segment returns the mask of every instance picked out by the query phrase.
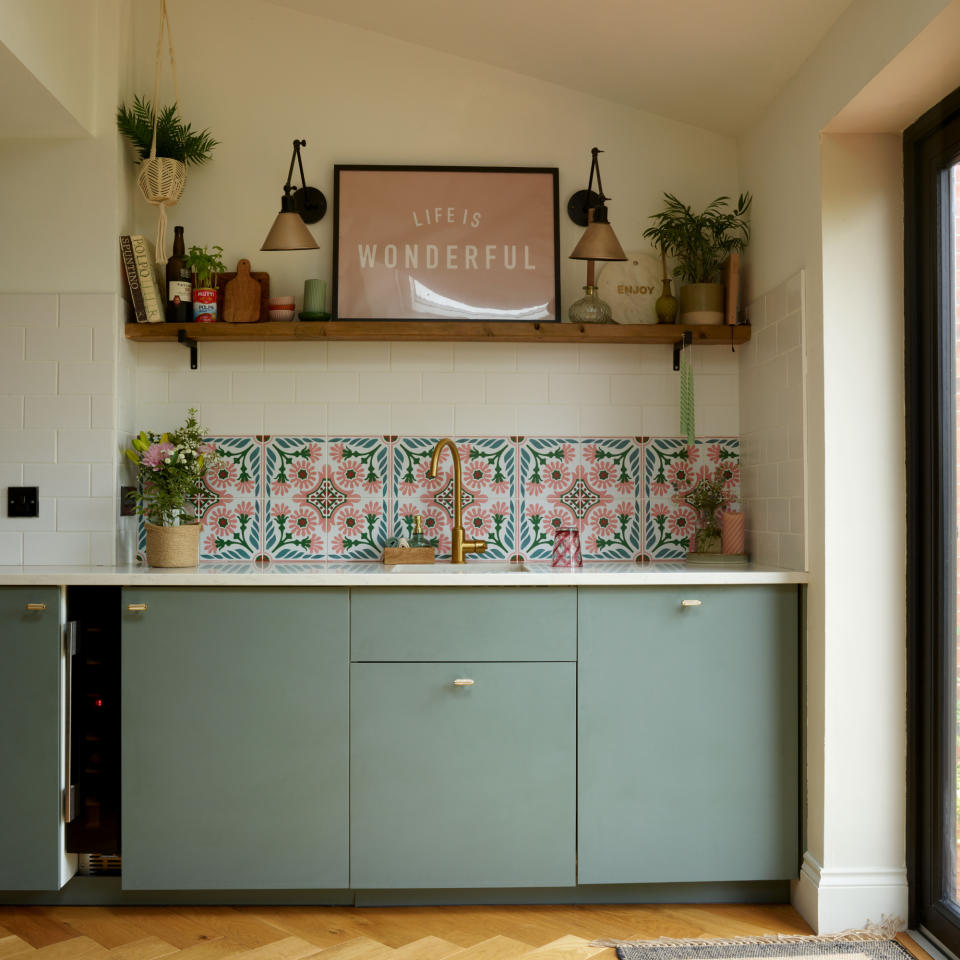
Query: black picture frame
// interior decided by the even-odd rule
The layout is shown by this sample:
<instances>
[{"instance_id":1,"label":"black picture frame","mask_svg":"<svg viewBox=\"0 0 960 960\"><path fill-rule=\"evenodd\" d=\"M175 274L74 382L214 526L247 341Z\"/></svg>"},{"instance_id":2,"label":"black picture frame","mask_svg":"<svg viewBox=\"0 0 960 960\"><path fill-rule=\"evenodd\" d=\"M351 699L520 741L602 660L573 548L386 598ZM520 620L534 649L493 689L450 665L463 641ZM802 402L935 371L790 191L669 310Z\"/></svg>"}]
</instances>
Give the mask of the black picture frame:
<instances>
[{"instance_id":1,"label":"black picture frame","mask_svg":"<svg viewBox=\"0 0 960 960\"><path fill-rule=\"evenodd\" d=\"M557 167L423 165L382 164L336 164L334 168L333 233L332 319L352 321L409 322L521 322L552 323L561 321L559 233L559 171ZM552 220L549 229L552 240L552 304L547 316L530 317L522 316L513 317L477 315L475 311L461 316L425 317L414 318L389 315L392 311L383 311L384 315L368 316L341 316L342 300L341 292L342 216L342 175L346 172L421 172L443 174L459 173L472 174L536 175L549 178L550 202Z\"/></svg>"}]
</instances>

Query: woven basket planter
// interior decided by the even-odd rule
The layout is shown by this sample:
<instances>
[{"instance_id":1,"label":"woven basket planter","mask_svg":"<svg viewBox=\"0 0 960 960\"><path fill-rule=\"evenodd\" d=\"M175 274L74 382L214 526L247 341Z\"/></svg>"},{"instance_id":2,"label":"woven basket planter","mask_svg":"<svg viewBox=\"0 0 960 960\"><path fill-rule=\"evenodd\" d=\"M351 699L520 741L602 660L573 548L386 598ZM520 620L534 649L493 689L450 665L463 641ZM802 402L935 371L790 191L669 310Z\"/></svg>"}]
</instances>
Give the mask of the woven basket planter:
<instances>
[{"instance_id":1,"label":"woven basket planter","mask_svg":"<svg viewBox=\"0 0 960 960\"><path fill-rule=\"evenodd\" d=\"M146 536L146 557L148 565L154 567L191 567L198 566L200 522L174 526L157 526L145 520Z\"/></svg>"},{"instance_id":2,"label":"woven basket planter","mask_svg":"<svg viewBox=\"0 0 960 960\"><path fill-rule=\"evenodd\" d=\"M171 158L151 156L143 160L139 166L137 177L137 183L144 197L149 203L157 205L174 205L181 197L185 186L186 168L183 162Z\"/></svg>"}]
</instances>

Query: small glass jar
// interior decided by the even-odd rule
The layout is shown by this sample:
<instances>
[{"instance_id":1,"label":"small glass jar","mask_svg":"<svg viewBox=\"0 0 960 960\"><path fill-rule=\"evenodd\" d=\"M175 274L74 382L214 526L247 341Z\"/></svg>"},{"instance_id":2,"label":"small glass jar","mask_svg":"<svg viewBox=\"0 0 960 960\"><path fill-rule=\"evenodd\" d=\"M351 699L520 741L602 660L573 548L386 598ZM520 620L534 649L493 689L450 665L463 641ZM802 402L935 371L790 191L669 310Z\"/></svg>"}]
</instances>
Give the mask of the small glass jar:
<instances>
[{"instance_id":1,"label":"small glass jar","mask_svg":"<svg viewBox=\"0 0 960 960\"><path fill-rule=\"evenodd\" d=\"M552 567L582 567L582 556L579 532L577 528L560 528L556 530L552 558Z\"/></svg>"}]
</instances>

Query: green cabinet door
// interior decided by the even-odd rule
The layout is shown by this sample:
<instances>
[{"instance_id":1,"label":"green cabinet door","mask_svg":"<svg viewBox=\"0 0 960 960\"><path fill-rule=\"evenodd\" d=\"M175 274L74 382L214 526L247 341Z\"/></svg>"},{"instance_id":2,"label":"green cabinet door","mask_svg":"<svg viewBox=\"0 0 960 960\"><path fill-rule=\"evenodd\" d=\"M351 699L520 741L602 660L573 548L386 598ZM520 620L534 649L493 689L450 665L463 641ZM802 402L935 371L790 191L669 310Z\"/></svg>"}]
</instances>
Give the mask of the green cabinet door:
<instances>
[{"instance_id":1,"label":"green cabinet door","mask_svg":"<svg viewBox=\"0 0 960 960\"><path fill-rule=\"evenodd\" d=\"M346 590L297 588L155 588L123 590L122 711L123 886L128 889L331 889L348 887L348 598Z\"/></svg>"},{"instance_id":2,"label":"green cabinet door","mask_svg":"<svg viewBox=\"0 0 960 960\"><path fill-rule=\"evenodd\" d=\"M580 884L771 880L796 877L798 869L798 595L796 586L720 586L680 588L582 588L579 603L579 658L578 879Z\"/></svg>"},{"instance_id":3,"label":"green cabinet door","mask_svg":"<svg viewBox=\"0 0 960 960\"><path fill-rule=\"evenodd\" d=\"M351 885L355 888L464 888L574 885L575 881L575 664L560 662L354 663L351 668ZM473 680L471 685L454 685L456 680Z\"/></svg>"},{"instance_id":4,"label":"green cabinet door","mask_svg":"<svg viewBox=\"0 0 960 960\"><path fill-rule=\"evenodd\" d=\"M0 595L0 784L0 890L57 890L67 878L64 858L61 807L61 783L63 778L61 688L62 638L59 619L60 595L57 587L30 588L2 587Z\"/></svg>"}]
</instances>

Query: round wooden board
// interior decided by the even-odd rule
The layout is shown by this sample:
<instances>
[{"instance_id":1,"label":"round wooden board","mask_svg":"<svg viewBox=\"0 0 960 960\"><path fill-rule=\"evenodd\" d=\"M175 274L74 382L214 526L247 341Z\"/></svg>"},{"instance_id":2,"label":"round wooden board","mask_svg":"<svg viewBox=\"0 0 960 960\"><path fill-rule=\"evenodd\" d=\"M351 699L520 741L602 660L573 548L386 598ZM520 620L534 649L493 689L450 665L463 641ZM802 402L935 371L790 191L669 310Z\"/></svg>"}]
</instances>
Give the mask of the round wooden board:
<instances>
[{"instance_id":1,"label":"round wooden board","mask_svg":"<svg viewBox=\"0 0 960 960\"><path fill-rule=\"evenodd\" d=\"M627 260L609 262L599 271L598 290L600 297L610 305L614 321L623 324L655 324L657 320L654 307L662 289L661 261L651 254L636 252L626 252Z\"/></svg>"}]
</instances>

